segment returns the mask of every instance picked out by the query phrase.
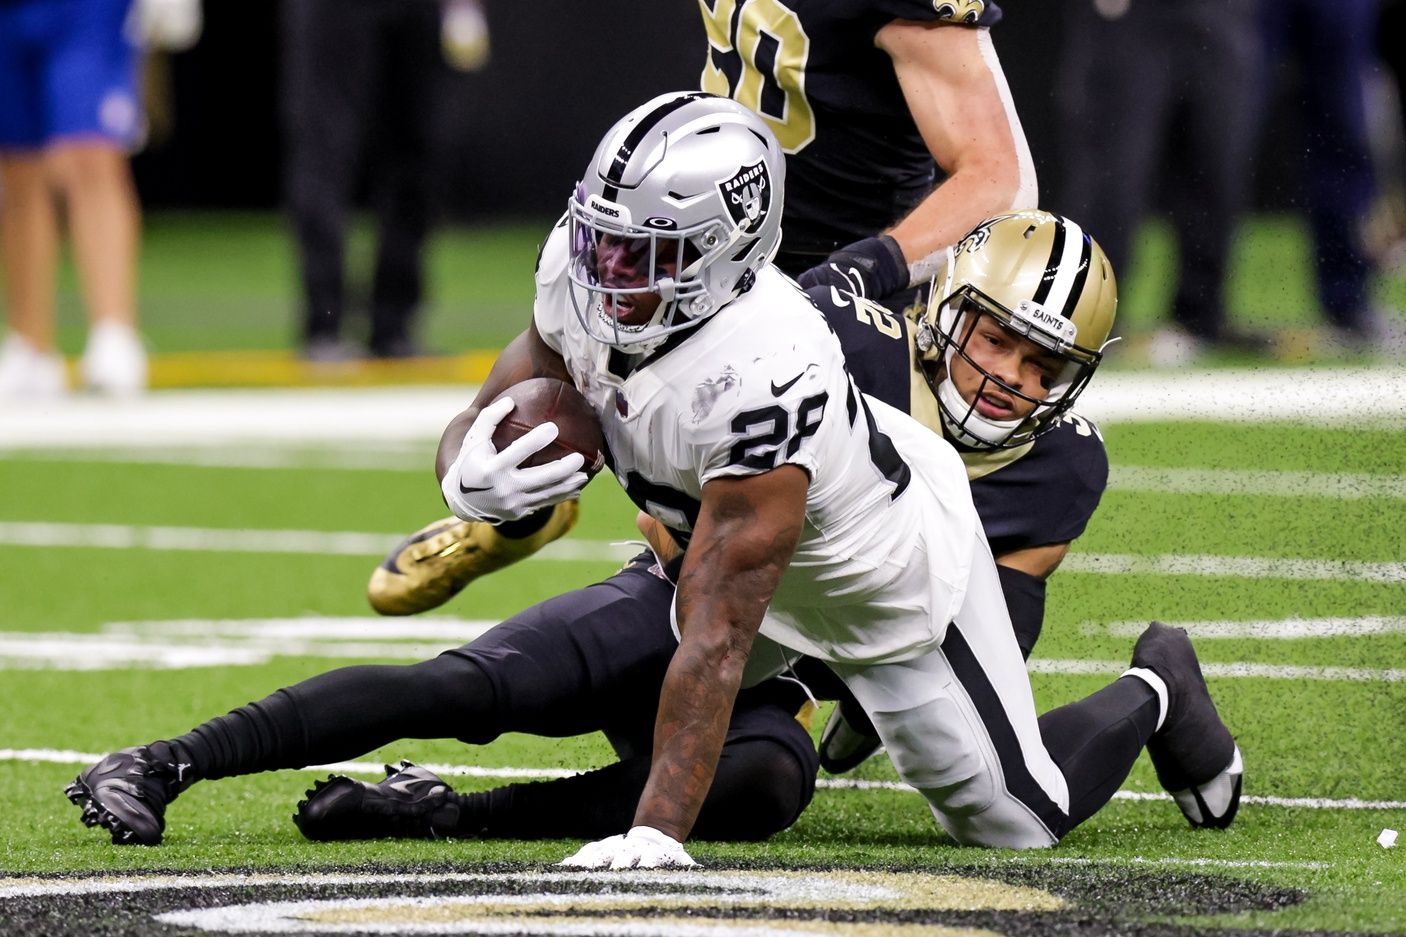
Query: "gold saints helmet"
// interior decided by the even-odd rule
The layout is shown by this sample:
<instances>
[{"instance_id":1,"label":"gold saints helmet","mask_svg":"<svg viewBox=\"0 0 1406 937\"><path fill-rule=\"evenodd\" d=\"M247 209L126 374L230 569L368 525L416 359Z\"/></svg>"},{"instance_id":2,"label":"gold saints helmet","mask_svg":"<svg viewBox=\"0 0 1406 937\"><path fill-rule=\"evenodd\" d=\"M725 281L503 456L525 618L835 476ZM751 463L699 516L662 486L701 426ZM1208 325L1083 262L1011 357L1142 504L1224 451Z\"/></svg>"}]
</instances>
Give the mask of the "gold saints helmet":
<instances>
[{"instance_id":1,"label":"gold saints helmet","mask_svg":"<svg viewBox=\"0 0 1406 937\"><path fill-rule=\"evenodd\" d=\"M1113 324L1117 303L1116 284L1111 264L1098 244L1073 221L1033 208L996 216L983 221L951 249L931 283L926 305L916 307L916 344L919 363L938 401L945 428L957 443L982 450L1023 446L1054 426L1060 416L1071 408L1101 361ZM989 315L1015 336L1032 340L1064 361L1063 367L1047 381L1043 398L1020 392L976 363L966 349L978 316ZM976 410L976 401L988 381L1000 386L1001 392L1036 405L1029 417L1002 421L985 417ZM983 383L972 401L965 400L949 377L949 365L958 355L982 376Z\"/></svg>"}]
</instances>

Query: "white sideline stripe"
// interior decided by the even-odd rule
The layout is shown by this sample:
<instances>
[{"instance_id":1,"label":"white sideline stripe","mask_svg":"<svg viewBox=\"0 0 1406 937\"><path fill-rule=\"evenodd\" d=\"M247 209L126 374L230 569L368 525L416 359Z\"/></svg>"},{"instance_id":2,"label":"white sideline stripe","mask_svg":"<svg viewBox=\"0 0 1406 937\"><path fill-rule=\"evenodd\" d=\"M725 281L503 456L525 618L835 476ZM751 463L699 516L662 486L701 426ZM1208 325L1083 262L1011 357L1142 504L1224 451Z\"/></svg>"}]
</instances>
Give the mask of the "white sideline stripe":
<instances>
[{"instance_id":1,"label":"white sideline stripe","mask_svg":"<svg viewBox=\"0 0 1406 937\"><path fill-rule=\"evenodd\" d=\"M1309 638L1354 637L1406 632L1406 617L1366 616L1365 617L1236 621L1166 621L1165 623L1186 629L1191 636L1199 640L1232 638L1281 640ZM1104 624L1086 624L1081 628L1085 634L1105 634L1121 637L1137 637L1147 627L1146 622L1127 621Z\"/></svg>"},{"instance_id":2,"label":"white sideline stripe","mask_svg":"<svg viewBox=\"0 0 1406 937\"><path fill-rule=\"evenodd\" d=\"M178 447L216 443L233 444L271 440L305 445L332 442L435 442L448 421L465 407L476 389L470 386L404 388L203 390L153 392L131 401L116 401L76 396L0 410L0 439L5 447L71 447L158 445ZM1287 422L1334 427L1406 427L1406 368L1378 367L1327 371L1310 369L1182 370L1173 381L1164 371L1103 372L1081 398L1080 413L1102 423L1174 420L1229 422Z\"/></svg>"},{"instance_id":3,"label":"white sideline stripe","mask_svg":"<svg viewBox=\"0 0 1406 937\"><path fill-rule=\"evenodd\" d=\"M1166 468L1115 464L1110 467L1110 489L1126 491L1242 496L1321 497L1345 500L1368 498L1406 500L1406 478L1394 475L1346 474L1267 470L1232 470L1185 468Z\"/></svg>"},{"instance_id":4,"label":"white sideline stripe","mask_svg":"<svg viewBox=\"0 0 1406 937\"><path fill-rule=\"evenodd\" d=\"M1291 808L1359 810L1406 810L1406 801L1385 801L1357 799L1289 798L1254 795L1242 797L1242 803ZM569 777L591 769L518 768L514 767L492 768L450 764L425 763L420 765L436 774L491 779L552 778ZM61 764L86 767L101 759L105 754L53 749L0 749L0 761ZM917 793L903 782L822 778L817 780L817 787L838 790L881 790ZM384 776L384 766L378 762L349 761L289 770L312 772L335 772ZM1162 792L1118 791L1113 799L1140 802L1170 800L1170 795Z\"/></svg>"},{"instance_id":5,"label":"white sideline stripe","mask_svg":"<svg viewBox=\"0 0 1406 937\"><path fill-rule=\"evenodd\" d=\"M1311 666L1251 663L1246 662L1218 663L1201 661L1200 666L1205 676L1221 678L1247 678L1305 680L1332 682L1406 682L1406 669L1377 669L1331 666ZM1060 660L1033 659L1027 662L1027 671L1034 673L1060 675L1093 675L1120 674L1128 669L1126 661Z\"/></svg>"},{"instance_id":6,"label":"white sideline stripe","mask_svg":"<svg viewBox=\"0 0 1406 937\"><path fill-rule=\"evenodd\" d=\"M42 522L0 522L0 545L39 547L77 547L157 550L383 556L403 535L362 532L212 528ZM1406 563L1168 554L1108 554L1072 552L1061 565L1065 571L1105 574L1182 575L1355 581L1406 584ZM560 561L620 562L636 554L642 547L629 542L564 539L548 545L537 558Z\"/></svg>"}]
</instances>

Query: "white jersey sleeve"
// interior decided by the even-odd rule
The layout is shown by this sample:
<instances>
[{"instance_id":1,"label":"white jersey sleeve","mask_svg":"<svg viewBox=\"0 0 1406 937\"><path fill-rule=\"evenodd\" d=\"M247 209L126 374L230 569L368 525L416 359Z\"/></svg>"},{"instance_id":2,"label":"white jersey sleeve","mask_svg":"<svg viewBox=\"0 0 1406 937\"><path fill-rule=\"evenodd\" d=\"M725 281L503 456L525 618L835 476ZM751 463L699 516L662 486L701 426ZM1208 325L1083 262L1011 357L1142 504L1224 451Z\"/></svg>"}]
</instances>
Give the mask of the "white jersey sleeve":
<instances>
[{"instance_id":1,"label":"white jersey sleeve","mask_svg":"<svg viewBox=\"0 0 1406 937\"><path fill-rule=\"evenodd\" d=\"M536 267L533 318L538 332L546 344L559 354L563 353L563 337L568 317L574 317L575 313L569 293L571 283L566 272L569 259L567 217L563 215L549 233L540 250Z\"/></svg>"}]
</instances>

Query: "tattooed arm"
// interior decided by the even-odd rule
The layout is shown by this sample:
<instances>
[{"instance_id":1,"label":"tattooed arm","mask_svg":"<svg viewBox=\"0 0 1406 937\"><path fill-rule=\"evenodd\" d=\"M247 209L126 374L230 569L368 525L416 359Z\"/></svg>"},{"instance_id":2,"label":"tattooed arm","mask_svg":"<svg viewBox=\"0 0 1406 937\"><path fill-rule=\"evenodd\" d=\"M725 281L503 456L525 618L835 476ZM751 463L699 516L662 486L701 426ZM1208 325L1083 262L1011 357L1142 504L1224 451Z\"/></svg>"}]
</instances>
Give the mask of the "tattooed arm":
<instances>
[{"instance_id":1,"label":"tattooed arm","mask_svg":"<svg viewBox=\"0 0 1406 937\"><path fill-rule=\"evenodd\" d=\"M683 842L691 830L714 775L746 660L764 613L798 543L803 526L809 477L798 465L784 465L763 475L716 479L704 485L700 512L681 573L676 599L681 639L662 686L650 776L635 815L635 825L651 827Z\"/></svg>"}]
</instances>

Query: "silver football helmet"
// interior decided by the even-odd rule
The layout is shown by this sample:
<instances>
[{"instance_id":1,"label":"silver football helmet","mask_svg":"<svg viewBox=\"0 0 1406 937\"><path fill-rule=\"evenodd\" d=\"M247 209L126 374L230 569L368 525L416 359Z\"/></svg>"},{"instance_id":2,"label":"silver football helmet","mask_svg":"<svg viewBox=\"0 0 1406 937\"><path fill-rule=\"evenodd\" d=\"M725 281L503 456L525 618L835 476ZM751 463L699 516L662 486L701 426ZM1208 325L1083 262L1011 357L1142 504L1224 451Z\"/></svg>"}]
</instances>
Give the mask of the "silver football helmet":
<instances>
[{"instance_id":1,"label":"silver football helmet","mask_svg":"<svg viewBox=\"0 0 1406 937\"><path fill-rule=\"evenodd\" d=\"M952 248L932 282L927 304L918 311L916 337L919 361L936 396L947 433L959 444L982 449L1010 448L1026 444L1055 425L1059 417L1069 410L1093 375L1110 340L1117 304L1117 288L1111 264L1099 245L1076 223L1048 212L1031 209L1000 215L983 221ZM988 315L1013 336L1031 340L1060 359L1060 370L1050 376L1041 396L1024 393L982 368L967 351L976 320ZM981 376L983 385L996 384L1004 394L1032 403L1033 411L1023 419L995 420L978 413L975 401L966 401L950 377L951 363L959 356Z\"/></svg>"},{"instance_id":2,"label":"silver football helmet","mask_svg":"<svg viewBox=\"0 0 1406 937\"><path fill-rule=\"evenodd\" d=\"M746 290L779 247L784 181L784 157L777 141L761 118L729 98L696 92L665 93L630 112L606 133L569 202L571 296L578 317L589 336L628 352L644 352L658 346L669 334L695 326ZM659 297L658 307L646 322L630 322L629 311L648 293ZM614 276L610 256L623 251L633 259L631 276Z\"/></svg>"}]
</instances>

